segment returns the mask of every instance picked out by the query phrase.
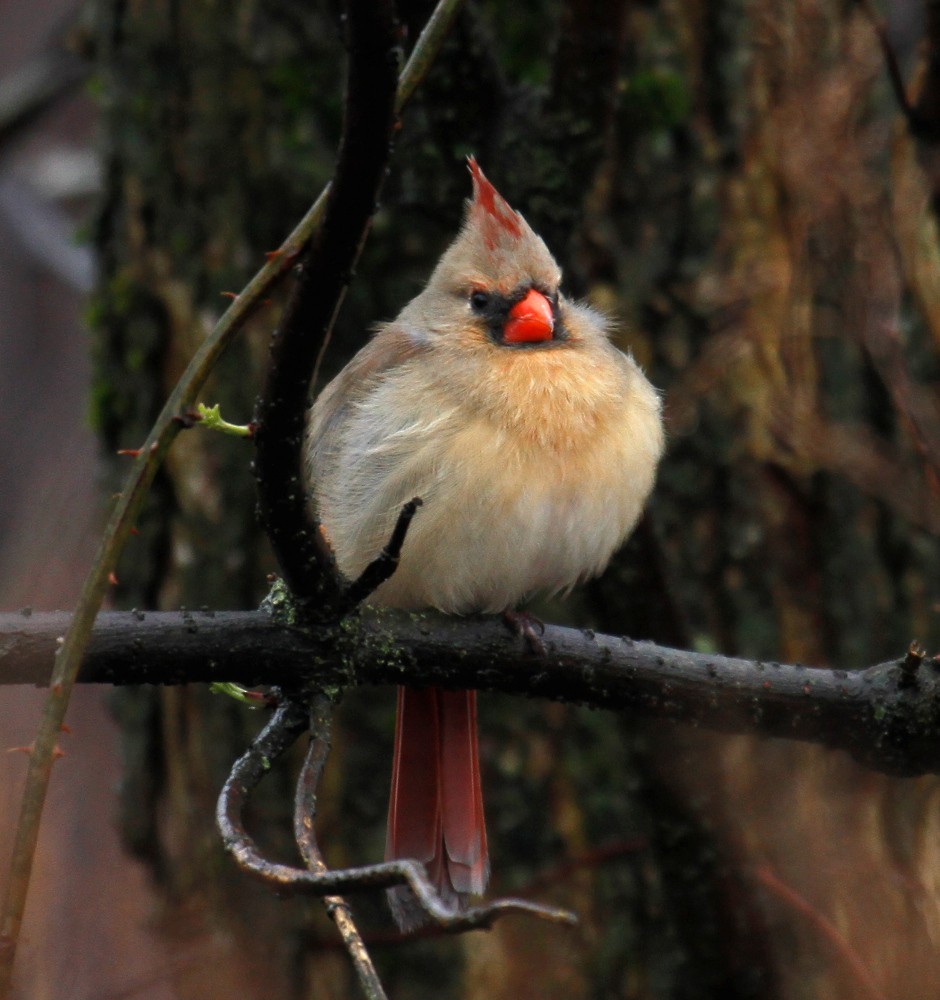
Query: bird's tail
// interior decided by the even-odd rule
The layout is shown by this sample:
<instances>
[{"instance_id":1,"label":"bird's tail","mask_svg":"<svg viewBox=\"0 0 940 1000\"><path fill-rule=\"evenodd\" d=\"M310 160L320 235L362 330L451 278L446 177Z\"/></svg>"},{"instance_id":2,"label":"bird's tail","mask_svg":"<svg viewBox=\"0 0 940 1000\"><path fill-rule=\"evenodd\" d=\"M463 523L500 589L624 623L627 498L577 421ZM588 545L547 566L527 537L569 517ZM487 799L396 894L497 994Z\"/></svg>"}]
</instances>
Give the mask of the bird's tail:
<instances>
[{"instance_id":1,"label":"bird's tail","mask_svg":"<svg viewBox=\"0 0 940 1000\"><path fill-rule=\"evenodd\" d=\"M415 859L424 864L431 880L445 904L457 909L465 906L469 895L485 891L489 865L479 766L475 691L451 691L435 688L417 690L399 687L386 852L386 860ZM396 922L405 931L424 923L424 916L410 890L405 886L389 889L389 900Z\"/></svg>"}]
</instances>

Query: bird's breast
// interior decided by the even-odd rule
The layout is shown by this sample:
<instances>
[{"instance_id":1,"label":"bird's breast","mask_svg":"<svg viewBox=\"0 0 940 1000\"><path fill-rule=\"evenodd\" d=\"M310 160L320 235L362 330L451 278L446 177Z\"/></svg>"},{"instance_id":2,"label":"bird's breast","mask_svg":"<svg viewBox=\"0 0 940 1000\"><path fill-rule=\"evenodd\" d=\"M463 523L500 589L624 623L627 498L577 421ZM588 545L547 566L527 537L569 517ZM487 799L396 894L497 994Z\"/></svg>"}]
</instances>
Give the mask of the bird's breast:
<instances>
[{"instance_id":1,"label":"bird's breast","mask_svg":"<svg viewBox=\"0 0 940 1000\"><path fill-rule=\"evenodd\" d=\"M601 571L637 519L650 487L661 444L657 399L641 375L637 387L624 383L621 372L592 370L592 365L558 367L559 359L549 359L541 369L513 359L451 393L446 387L389 382L352 418L345 437L351 453L337 464L348 472L323 514L343 572L354 577L382 549L402 503L416 495L424 501L406 540L398 570L375 594L376 602L407 608L436 607L448 612L498 611L513 606L534 590L560 590ZM387 414L410 414L389 427ZM379 413L386 413L385 431L376 432Z\"/></svg>"}]
</instances>

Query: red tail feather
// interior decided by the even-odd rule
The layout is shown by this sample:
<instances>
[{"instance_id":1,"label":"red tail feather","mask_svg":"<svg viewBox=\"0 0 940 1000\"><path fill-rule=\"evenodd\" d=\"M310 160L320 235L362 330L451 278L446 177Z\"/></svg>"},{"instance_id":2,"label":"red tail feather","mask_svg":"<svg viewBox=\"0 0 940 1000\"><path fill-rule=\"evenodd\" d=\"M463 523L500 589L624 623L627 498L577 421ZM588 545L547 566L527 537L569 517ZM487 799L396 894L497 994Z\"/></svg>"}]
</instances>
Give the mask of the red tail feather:
<instances>
[{"instance_id":1,"label":"red tail feather","mask_svg":"<svg viewBox=\"0 0 940 1000\"><path fill-rule=\"evenodd\" d=\"M387 860L409 858L422 862L445 903L457 907L465 905L467 896L484 892L489 870L478 753L475 691L420 690L399 688L395 745L386 850ZM401 929L410 929L423 921L408 889L398 888L389 891L393 913Z\"/></svg>"}]
</instances>

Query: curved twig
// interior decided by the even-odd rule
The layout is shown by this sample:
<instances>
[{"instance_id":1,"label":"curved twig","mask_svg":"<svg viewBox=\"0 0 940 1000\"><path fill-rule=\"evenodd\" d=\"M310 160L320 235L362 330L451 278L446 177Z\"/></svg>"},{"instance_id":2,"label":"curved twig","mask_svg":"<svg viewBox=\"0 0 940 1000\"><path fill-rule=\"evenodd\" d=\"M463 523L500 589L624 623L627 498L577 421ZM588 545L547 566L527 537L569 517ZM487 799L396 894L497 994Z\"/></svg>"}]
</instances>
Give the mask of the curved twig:
<instances>
[{"instance_id":1,"label":"curved twig","mask_svg":"<svg viewBox=\"0 0 940 1000\"><path fill-rule=\"evenodd\" d=\"M358 578L349 585L342 597L341 612L351 611L359 605L393 574L398 565L402 547L412 520L422 503L421 499L417 497L403 505L389 541L378 556L366 566Z\"/></svg>"},{"instance_id":2,"label":"curved twig","mask_svg":"<svg viewBox=\"0 0 940 1000\"><path fill-rule=\"evenodd\" d=\"M307 723L307 710L301 701L281 698L274 715L246 752L235 764L222 790L217 806L217 824L225 846L242 869L284 892L329 897L342 893L378 890L407 883L430 921L443 931L456 932L489 927L499 917L510 914L527 914L559 923L575 923L575 917L568 911L523 900L507 898L456 913L443 904L419 863L412 861L400 861L336 870L320 869L319 853L311 850L306 824L314 822L313 800L306 788L301 794L302 806L310 812L301 822L301 849L316 861L315 870L307 870L269 861L263 856L246 830L242 817L249 795L270 770L272 764L296 739ZM316 775L316 765L310 770L308 781ZM321 745L314 752L321 755L325 747Z\"/></svg>"},{"instance_id":3,"label":"curved twig","mask_svg":"<svg viewBox=\"0 0 940 1000\"><path fill-rule=\"evenodd\" d=\"M873 975L843 932L828 918L818 910L804 897L773 872L769 865L764 864L752 869L756 880L768 891L809 922L819 937L829 945L846 965L860 990L872 1000L888 1000L887 994L879 987Z\"/></svg>"}]
</instances>

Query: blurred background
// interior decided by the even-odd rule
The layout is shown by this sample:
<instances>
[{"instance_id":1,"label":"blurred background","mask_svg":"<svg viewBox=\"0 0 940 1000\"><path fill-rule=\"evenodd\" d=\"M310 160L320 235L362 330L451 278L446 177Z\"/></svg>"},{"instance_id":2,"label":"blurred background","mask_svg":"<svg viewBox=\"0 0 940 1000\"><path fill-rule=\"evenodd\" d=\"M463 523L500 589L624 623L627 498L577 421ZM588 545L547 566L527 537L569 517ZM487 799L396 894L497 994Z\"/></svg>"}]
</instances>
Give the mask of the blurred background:
<instances>
[{"instance_id":1,"label":"blurred background","mask_svg":"<svg viewBox=\"0 0 940 1000\"><path fill-rule=\"evenodd\" d=\"M460 223L470 152L565 265L566 287L616 318L616 343L632 351L664 394L670 444L648 516L607 574L565 601L537 605L543 617L695 649L853 669L900 655L916 637L934 654L940 646L940 237L940 15L932 2L542 0L526 6L467 1L429 78L406 112L384 200L327 360L327 377L416 292ZM123 468L115 451L139 444L195 346L329 178L341 121L344 54L340 11L335 3L0 3L0 608L70 608ZM513 919L486 933L400 942L379 900L355 904L391 996L421 998L935 998L940 988L940 786L934 778L902 779L867 771L839 752L485 695L480 710L496 893L514 892L577 909L582 921L574 931ZM22 998L338 998L356 995L344 954L318 904L276 899L232 870L214 835L213 804L227 769L258 726L257 715L196 689L77 692L50 796L17 977ZM193 431L178 438L119 571L113 606L254 608L264 594L272 560L254 522L249 445ZM322 799L321 837L332 864L363 863L381 856L394 700L390 690L349 692L342 705ZM279 301L276 296L225 358L205 397L234 422L249 419ZM272 777L253 808L252 829L273 856L288 859L292 761ZM5 688L0 695L0 745L15 748L32 740L42 692ZM20 753L0 753L0 871L4 870L25 767ZM422 0L400 4L409 49L431 7Z\"/></svg>"}]
</instances>

